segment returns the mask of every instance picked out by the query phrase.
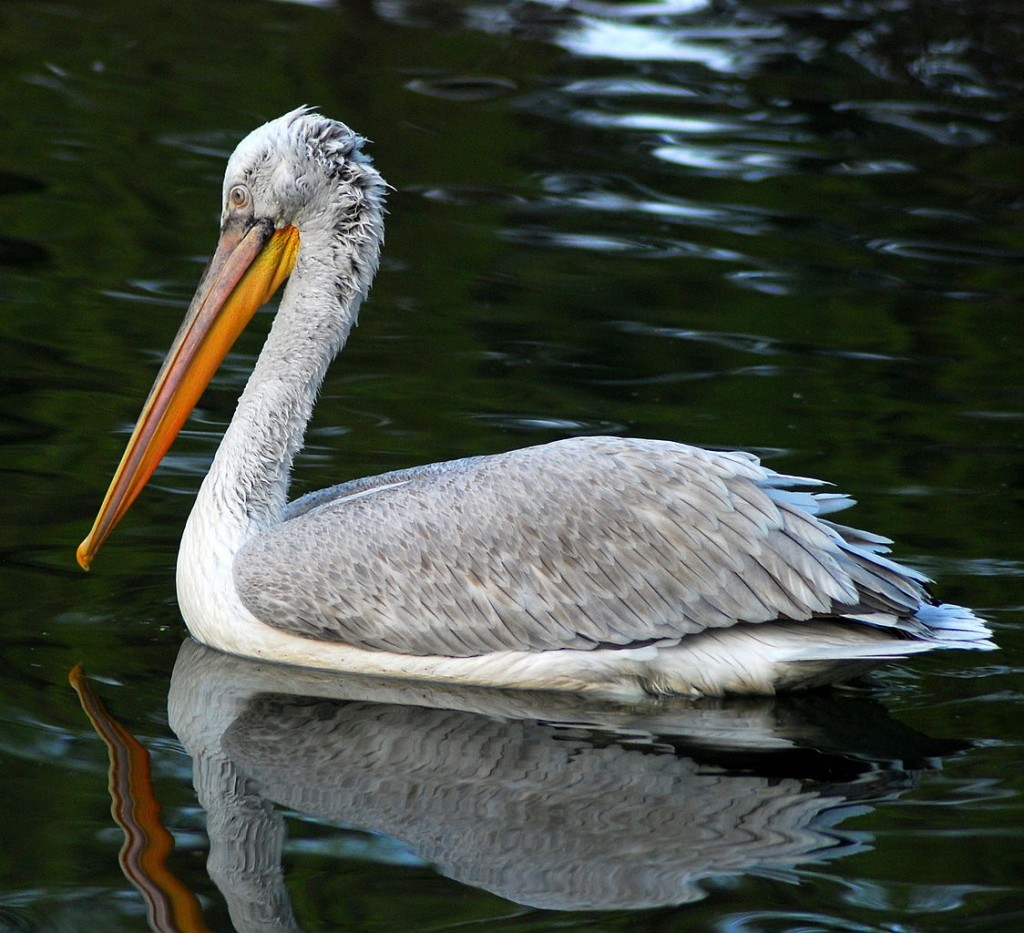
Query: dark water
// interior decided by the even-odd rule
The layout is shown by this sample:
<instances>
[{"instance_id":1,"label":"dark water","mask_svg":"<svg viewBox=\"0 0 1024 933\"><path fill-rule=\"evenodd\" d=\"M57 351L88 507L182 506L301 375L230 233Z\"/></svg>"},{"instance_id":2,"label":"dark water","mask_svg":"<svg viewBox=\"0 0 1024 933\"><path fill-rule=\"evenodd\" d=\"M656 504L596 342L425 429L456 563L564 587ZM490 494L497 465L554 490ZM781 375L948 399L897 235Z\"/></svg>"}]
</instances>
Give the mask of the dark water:
<instances>
[{"instance_id":1,"label":"dark water","mask_svg":"<svg viewBox=\"0 0 1024 933\"><path fill-rule=\"evenodd\" d=\"M117 865L122 836L109 813L107 754L66 679L80 660L108 708L149 750L163 819L177 843L168 867L198 898L210 929L239 929L422 930L1014 931L1024 927L1022 585L1024 169L1024 9L1014 2L658 3L112 3L0 4L0 428L3 520L0 649L0 930L147 930L145 903ZM1002 652L919 658L881 672L865 695L625 710L527 698L397 691L383 684L280 678L186 648L172 583L176 544L192 498L261 340L266 315L241 342L162 470L86 577L73 558L214 238L223 158L252 126L307 101L372 137L376 162L394 187L383 269L354 339L330 377L296 475L296 493L365 473L598 431L756 450L776 469L828 478L859 498L856 523L896 537L899 555L933 575L944 598L977 607L992 621Z\"/></svg>"}]
</instances>

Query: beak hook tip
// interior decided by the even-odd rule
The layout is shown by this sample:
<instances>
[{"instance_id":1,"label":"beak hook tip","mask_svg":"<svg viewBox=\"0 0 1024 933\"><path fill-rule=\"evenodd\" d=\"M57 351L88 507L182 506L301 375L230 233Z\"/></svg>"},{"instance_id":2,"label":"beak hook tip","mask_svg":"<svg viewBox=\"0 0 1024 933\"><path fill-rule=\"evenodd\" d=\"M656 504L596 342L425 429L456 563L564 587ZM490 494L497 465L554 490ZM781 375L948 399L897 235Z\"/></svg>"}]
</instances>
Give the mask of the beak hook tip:
<instances>
[{"instance_id":1,"label":"beak hook tip","mask_svg":"<svg viewBox=\"0 0 1024 933\"><path fill-rule=\"evenodd\" d=\"M79 545L76 554L76 558L79 565L84 571L88 572L94 556L88 546L88 538Z\"/></svg>"}]
</instances>

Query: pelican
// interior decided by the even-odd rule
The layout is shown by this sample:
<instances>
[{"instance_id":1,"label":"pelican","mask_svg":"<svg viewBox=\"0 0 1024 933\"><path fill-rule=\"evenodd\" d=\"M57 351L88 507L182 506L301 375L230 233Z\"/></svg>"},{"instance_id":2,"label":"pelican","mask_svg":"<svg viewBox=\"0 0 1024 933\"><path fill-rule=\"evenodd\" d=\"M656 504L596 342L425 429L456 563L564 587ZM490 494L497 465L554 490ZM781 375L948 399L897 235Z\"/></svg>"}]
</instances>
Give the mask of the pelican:
<instances>
[{"instance_id":1,"label":"pelican","mask_svg":"<svg viewBox=\"0 0 1024 933\"><path fill-rule=\"evenodd\" d=\"M387 186L364 150L365 140L346 126L304 107L264 124L242 140L227 163L219 242L143 409L90 533L77 550L85 569L145 485L243 328L287 279L273 324L184 528L177 563L177 596L187 628L198 642L231 654L320 669L494 687L568 690L610 696L763 694L842 683L881 663L935 648L994 649L987 625L968 609L934 600L923 575L886 557L889 540L822 517L853 503L847 496L817 491L821 481L777 474L746 452L718 452L660 440L584 437L360 478L287 501L290 472L328 366L346 342L378 266Z\"/></svg>"}]
</instances>

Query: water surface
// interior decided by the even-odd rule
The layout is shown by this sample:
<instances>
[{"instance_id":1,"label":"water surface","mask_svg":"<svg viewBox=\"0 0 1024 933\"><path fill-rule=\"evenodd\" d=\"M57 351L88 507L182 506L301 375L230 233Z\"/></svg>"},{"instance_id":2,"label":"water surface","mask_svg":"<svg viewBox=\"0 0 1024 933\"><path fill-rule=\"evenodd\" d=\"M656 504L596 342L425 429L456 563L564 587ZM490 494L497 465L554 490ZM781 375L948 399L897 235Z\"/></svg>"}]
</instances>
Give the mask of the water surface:
<instances>
[{"instance_id":1,"label":"water surface","mask_svg":"<svg viewBox=\"0 0 1024 933\"><path fill-rule=\"evenodd\" d=\"M168 698L207 664L186 654L172 583L176 546L187 511L265 332L268 311L241 340L166 463L86 577L72 559L214 241L222 163L238 139L261 121L308 102L366 134L392 194L383 269L348 349L331 372L295 476L295 493L388 469L600 431L757 451L775 469L827 478L860 500L853 521L898 539L898 555L935 577L942 597L976 607L992 621L1002 652L923 657L880 672L867 695L808 702L637 711L498 704L391 694L275 681L201 734L283 814L284 829L281 881L294 927L313 930L1017 930L1021 927L1022 547L1024 356L1021 352L1024 13L1013 3L423 3L6 3L0 10L0 206L0 467L4 475L0 650L1 928L147 930L144 901L117 865L121 836L109 813L106 753L66 680L81 661L107 707L150 751L163 818L177 841L170 868L198 896L210 929L230 929L231 886L207 867L218 797L193 774L194 737L169 719ZM268 735L303 737L311 719L344 734L407 736L419 758L382 758L361 771L345 754L326 777L313 755L313 787L346 777L348 791L317 802L281 778ZM750 824L777 828L790 848L769 853L759 831L734 846L733 828ZM758 823L738 808L761 795L780 821ZM704 857L688 862L673 842L703 832ZM492 784L451 764L490 763ZM738 814L738 823L701 824L692 814ZM566 774L588 775L580 795L568 795ZM402 783L414 759L420 783Z\"/></svg>"}]
</instances>

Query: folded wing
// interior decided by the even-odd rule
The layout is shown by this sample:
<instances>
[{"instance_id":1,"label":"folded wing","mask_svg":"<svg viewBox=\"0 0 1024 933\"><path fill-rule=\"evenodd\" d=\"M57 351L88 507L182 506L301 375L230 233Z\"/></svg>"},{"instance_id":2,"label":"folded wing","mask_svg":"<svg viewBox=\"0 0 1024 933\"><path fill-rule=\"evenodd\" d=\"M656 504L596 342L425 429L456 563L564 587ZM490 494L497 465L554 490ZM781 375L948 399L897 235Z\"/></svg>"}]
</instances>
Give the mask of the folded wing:
<instances>
[{"instance_id":1,"label":"folded wing","mask_svg":"<svg viewBox=\"0 0 1024 933\"><path fill-rule=\"evenodd\" d=\"M359 480L305 497L290 506L284 522L254 537L237 555L233 575L244 605L265 623L302 635L406 654L470 656L505 650L526 651L670 644L691 634L732 625L836 616L921 636L918 608L931 602L922 575L882 557L888 540L828 522L818 516L852 504L845 496L793 490L820 482L776 475L748 454L714 452L667 442L610 438L579 438L495 455L455 461Z\"/></svg>"}]
</instances>

